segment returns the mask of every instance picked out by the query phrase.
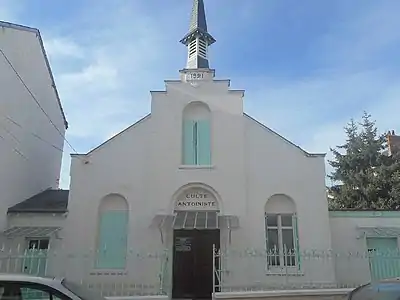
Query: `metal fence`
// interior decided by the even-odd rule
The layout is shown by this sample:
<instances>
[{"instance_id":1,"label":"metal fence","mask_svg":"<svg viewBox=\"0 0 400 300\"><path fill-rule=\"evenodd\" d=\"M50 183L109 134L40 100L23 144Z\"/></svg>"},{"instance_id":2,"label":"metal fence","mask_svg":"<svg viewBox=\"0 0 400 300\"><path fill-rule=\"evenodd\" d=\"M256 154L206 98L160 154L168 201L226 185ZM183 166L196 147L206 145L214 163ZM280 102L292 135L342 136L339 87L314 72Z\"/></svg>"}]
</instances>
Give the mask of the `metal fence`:
<instances>
[{"instance_id":1,"label":"metal fence","mask_svg":"<svg viewBox=\"0 0 400 300\"><path fill-rule=\"evenodd\" d=\"M243 291L266 290L279 290L321 288L352 288L371 281L386 278L400 276L400 251L389 251L341 252L329 250L278 251L259 251L255 249L248 249L223 251L214 249L213 257L214 267L214 291ZM107 270L95 268L95 262L98 255L97 251L79 252L70 252L63 248L59 251L54 250L26 249L19 247L7 248L3 246L0 250L0 273L23 273L42 276L64 277L99 292L105 296L167 295L171 288L171 263L167 250L150 253L139 253L129 249L126 255L126 267L119 270Z\"/></svg>"},{"instance_id":2,"label":"metal fence","mask_svg":"<svg viewBox=\"0 0 400 300\"><path fill-rule=\"evenodd\" d=\"M117 296L156 295L166 295L169 288L166 279L168 264L168 254L166 250L150 253L138 253L132 250L128 251L126 255L126 267L118 270L112 270L98 269L94 266L99 253L92 251L77 253L71 253L67 251L57 251L53 249L46 250L34 249L25 249L21 247L6 247L4 246L0 248L0 273L20 273L41 276L62 277L81 284L100 293L104 296L110 297Z\"/></svg>"},{"instance_id":3,"label":"metal fence","mask_svg":"<svg viewBox=\"0 0 400 300\"><path fill-rule=\"evenodd\" d=\"M309 289L324 288L353 288L371 281L400 276L400 251L386 251L344 252L329 250L278 251L270 251L250 249L222 251L214 249L214 292L240 291Z\"/></svg>"}]
</instances>

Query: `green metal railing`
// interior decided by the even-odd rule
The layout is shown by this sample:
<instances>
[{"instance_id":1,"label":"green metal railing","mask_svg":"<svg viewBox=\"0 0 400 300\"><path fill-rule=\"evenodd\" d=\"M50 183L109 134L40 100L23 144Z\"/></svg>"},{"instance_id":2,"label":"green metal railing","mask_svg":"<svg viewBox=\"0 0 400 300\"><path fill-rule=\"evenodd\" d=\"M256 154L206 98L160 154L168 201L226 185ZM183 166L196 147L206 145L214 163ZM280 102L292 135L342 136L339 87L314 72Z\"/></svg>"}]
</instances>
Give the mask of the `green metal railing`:
<instances>
[{"instance_id":1,"label":"green metal railing","mask_svg":"<svg viewBox=\"0 0 400 300\"><path fill-rule=\"evenodd\" d=\"M165 278L167 277L168 273L168 265L169 261L168 256L168 249L164 250L164 257L161 263L161 268L159 277L160 279L160 295L167 295L168 293Z\"/></svg>"},{"instance_id":2,"label":"green metal railing","mask_svg":"<svg viewBox=\"0 0 400 300\"><path fill-rule=\"evenodd\" d=\"M348 252L328 250L278 251L260 251L248 248L249 249L222 251L215 249L213 253L214 267L214 292L224 291L281 290L327 288L353 288L368 282L387 278L400 277L400 251L385 250L358 252Z\"/></svg>"},{"instance_id":3,"label":"green metal railing","mask_svg":"<svg viewBox=\"0 0 400 300\"><path fill-rule=\"evenodd\" d=\"M98 254L95 250L84 253L70 253L66 251L62 252L51 249L47 250L31 249L27 249L21 250L21 247L10 248L0 247L0 273L17 273L41 276L64 277L84 285L89 289L93 289L99 292L104 296L124 296L147 295L166 295L167 291L166 280L165 279L168 274L168 251L164 250L159 252L149 253L139 253L132 250L128 250L126 259L127 263L125 269L115 269L105 270L95 268L95 262Z\"/></svg>"}]
</instances>

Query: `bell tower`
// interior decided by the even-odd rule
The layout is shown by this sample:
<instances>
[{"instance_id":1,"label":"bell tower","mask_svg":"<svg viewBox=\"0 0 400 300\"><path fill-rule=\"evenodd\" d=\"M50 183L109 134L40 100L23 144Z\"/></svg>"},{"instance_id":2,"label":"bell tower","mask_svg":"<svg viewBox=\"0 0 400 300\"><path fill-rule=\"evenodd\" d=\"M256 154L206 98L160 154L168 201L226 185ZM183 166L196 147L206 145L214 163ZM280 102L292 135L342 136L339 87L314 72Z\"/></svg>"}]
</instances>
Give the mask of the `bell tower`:
<instances>
[{"instance_id":1,"label":"bell tower","mask_svg":"<svg viewBox=\"0 0 400 300\"><path fill-rule=\"evenodd\" d=\"M204 4L203 0L194 0L191 16L189 31L181 40L180 42L186 46L188 51L187 54L187 60L186 69L209 69L208 50L209 46L216 42L216 41L208 31L207 26Z\"/></svg>"}]
</instances>

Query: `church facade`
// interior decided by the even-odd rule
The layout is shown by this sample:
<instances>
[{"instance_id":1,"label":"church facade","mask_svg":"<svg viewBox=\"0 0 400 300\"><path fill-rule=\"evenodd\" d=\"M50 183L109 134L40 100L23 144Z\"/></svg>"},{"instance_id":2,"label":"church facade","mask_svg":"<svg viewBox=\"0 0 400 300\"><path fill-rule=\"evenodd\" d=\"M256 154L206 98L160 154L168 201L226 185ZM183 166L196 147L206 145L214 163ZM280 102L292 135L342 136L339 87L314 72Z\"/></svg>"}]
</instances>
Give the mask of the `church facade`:
<instances>
[{"instance_id":1,"label":"church facade","mask_svg":"<svg viewBox=\"0 0 400 300\"><path fill-rule=\"evenodd\" d=\"M35 246L52 254L23 267L25 271L59 274L91 283L108 282L127 286L138 283L150 293L164 292L173 298L209 298L213 291L224 291L258 285L278 288L290 284L299 288L310 285L328 287L369 281L376 274L367 256L339 256L338 253L368 253L369 249L384 247L397 250L400 225L397 212L329 212L326 196L324 154L307 152L243 112L244 91L230 89L230 80L217 80L208 60L208 47L216 42L207 29L203 0L194 0L189 33L180 41L188 48L187 66L179 74L178 80L165 80L165 91L151 91L151 113L87 154L72 154L70 191L45 191L46 197L38 195L9 209L7 239L8 246L23 244L27 238L37 240ZM399 270L395 268L384 272L393 275ZM350 273L361 268L364 272ZM30 236L24 235L30 227ZM47 210L37 207L47 205Z\"/></svg>"}]
</instances>

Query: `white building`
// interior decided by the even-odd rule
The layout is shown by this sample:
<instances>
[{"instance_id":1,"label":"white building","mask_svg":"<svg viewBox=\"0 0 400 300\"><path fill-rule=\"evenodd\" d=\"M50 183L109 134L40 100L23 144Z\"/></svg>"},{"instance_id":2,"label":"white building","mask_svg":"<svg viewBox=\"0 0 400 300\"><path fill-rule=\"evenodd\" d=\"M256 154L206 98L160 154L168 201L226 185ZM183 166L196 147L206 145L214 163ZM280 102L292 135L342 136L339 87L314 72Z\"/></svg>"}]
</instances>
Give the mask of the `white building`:
<instances>
[{"instance_id":1,"label":"white building","mask_svg":"<svg viewBox=\"0 0 400 300\"><path fill-rule=\"evenodd\" d=\"M64 136L67 125L40 34L37 29L22 26L4 22L0 22L0 192L0 228L5 228L7 224L7 209L16 204L47 189L57 189L60 173L62 152L64 141Z\"/></svg>"},{"instance_id":2,"label":"white building","mask_svg":"<svg viewBox=\"0 0 400 300\"><path fill-rule=\"evenodd\" d=\"M400 221L398 212L370 212L328 211L325 182L324 154L308 153L243 112L244 91L230 89L230 80L216 80L208 60L208 47L216 41L207 30L203 0L195 0L189 32L181 41L188 49L187 67L180 71L179 80L165 80L165 91L151 91L151 113L122 132L86 154L72 155L70 192L55 192L46 199L40 195L9 209L8 246L26 245L24 239L35 238L44 250L51 241L47 255L31 258L21 267L27 272L59 274L89 283L92 287L112 291L111 295L164 293L173 298L209 298L212 291L255 288L266 289L357 285L376 278L397 274L398 269L392 260L378 261L365 255L369 249L397 249Z\"/></svg>"}]
</instances>

